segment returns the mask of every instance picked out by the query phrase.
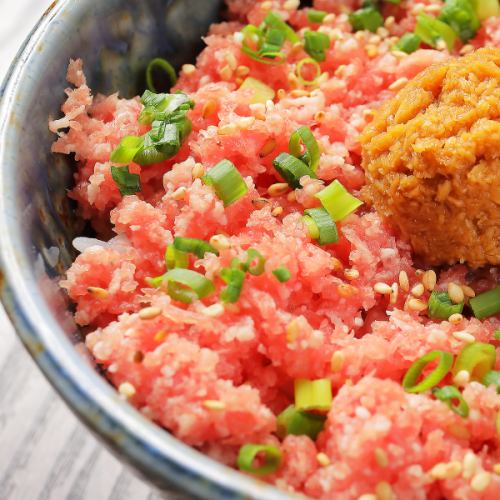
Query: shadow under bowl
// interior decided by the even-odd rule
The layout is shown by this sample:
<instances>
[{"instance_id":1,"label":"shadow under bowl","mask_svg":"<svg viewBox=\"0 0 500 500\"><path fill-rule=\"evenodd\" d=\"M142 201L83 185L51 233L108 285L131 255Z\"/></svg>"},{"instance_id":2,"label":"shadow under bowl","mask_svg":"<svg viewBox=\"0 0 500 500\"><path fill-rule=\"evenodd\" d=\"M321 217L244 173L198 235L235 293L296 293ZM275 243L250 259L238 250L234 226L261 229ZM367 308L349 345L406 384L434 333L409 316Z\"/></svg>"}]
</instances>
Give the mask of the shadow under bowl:
<instances>
[{"instance_id":1,"label":"shadow under bowl","mask_svg":"<svg viewBox=\"0 0 500 500\"><path fill-rule=\"evenodd\" d=\"M75 258L71 242L82 228L66 195L73 181L74 164L69 158L51 154L50 149L54 138L47 126L49 116L57 117L64 97L66 67L70 58L83 58L90 87L104 94L119 91L122 96L130 97L140 92L145 66L152 57L165 56L176 66L193 61L201 48L201 36L207 32L210 23L218 19L222 1L217 0L61 0L52 4L28 38L15 60L1 89L0 120L0 286L2 301L21 339L44 374L74 412L120 459L127 462L147 480L161 489L169 489L172 485L193 495L209 499L233 498L282 499L286 496L273 487L243 475L212 460L181 442L148 420L119 397L116 392L98 372L83 347L81 335L73 321L69 303L58 286L58 280Z\"/></svg>"}]
</instances>

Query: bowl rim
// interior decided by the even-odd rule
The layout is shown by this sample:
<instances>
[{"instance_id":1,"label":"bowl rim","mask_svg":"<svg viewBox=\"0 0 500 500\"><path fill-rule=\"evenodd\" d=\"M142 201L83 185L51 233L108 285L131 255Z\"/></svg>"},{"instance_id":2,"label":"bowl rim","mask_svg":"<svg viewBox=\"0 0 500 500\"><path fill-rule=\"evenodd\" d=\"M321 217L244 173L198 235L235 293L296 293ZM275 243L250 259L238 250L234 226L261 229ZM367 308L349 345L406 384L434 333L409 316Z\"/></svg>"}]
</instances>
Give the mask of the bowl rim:
<instances>
[{"instance_id":1,"label":"bowl rim","mask_svg":"<svg viewBox=\"0 0 500 500\"><path fill-rule=\"evenodd\" d=\"M50 312L42 298L35 293L37 284L25 264L27 251L9 230L21 222L14 198L9 195L11 183L6 173L16 171L7 156L9 131L9 118L15 114L23 88L23 76L54 21L64 22L62 14L69 9L92 1L55 0L47 9L25 40L10 66L0 88L0 233L2 237L0 248L0 297L18 336L44 375L77 417L117 455L135 467L149 481L164 487L171 484L199 497L210 498L253 498L267 500L279 500L289 497L276 488L221 464L185 444L146 418L137 410L118 397L116 390L83 359Z\"/></svg>"}]
</instances>

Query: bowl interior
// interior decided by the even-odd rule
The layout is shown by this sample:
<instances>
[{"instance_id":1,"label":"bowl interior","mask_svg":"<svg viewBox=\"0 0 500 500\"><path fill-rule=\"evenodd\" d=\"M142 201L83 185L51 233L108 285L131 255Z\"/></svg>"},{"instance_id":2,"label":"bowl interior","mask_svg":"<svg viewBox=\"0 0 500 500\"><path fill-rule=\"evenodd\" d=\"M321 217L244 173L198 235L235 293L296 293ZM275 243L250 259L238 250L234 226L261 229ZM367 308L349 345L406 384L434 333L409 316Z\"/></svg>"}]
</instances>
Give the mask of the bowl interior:
<instances>
[{"instance_id":1,"label":"bowl interior","mask_svg":"<svg viewBox=\"0 0 500 500\"><path fill-rule=\"evenodd\" d=\"M75 256L71 240L82 231L82 224L75 218L74 207L67 199L67 190L73 183L73 161L70 157L51 154L50 150L54 137L47 128L48 116L57 117L64 98L66 68L70 58L82 58L89 86L97 92L107 94L119 91L122 96L129 97L141 93L144 87L143 74L148 61L157 56L166 57L177 67L186 62L193 62L202 45L201 38L220 14L222 0L60 0L51 6L19 54L1 90L0 123L0 280L2 300L24 343L51 382L81 419L114 449L160 487L167 486L171 481L195 494L209 498L234 497L283 498L277 491L217 464L181 443L149 422L120 399L96 371L82 347L80 334L72 319L68 300L58 287L58 279L70 265Z\"/></svg>"}]
</instances>

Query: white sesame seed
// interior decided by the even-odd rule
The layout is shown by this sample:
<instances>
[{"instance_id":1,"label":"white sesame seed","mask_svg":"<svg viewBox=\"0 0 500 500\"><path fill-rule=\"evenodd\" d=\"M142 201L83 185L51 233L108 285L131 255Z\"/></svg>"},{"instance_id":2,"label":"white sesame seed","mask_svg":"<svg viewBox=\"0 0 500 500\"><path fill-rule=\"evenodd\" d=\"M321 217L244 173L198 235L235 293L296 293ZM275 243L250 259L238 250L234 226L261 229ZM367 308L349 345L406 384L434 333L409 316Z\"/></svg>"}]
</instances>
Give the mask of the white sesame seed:
<instances>
[{"instance_id":1,"label":"white sesame seed","mask_svg":"<svg viewBox=\"0 0 500 500\"><path fill-rule=\"evenodd\" d=\"M206 316L211 317L220 317L224 312L224 306L220 303L216 303L207 307L203 310L203 314Z\"/></svg>"},{"instance_id":2,"label":"white sesame seed","mask_svg":"<svg viewBox=\"0 0 500 500\"><path fill-rule=\"evenodd\" d=\"M456 304L459 304L463 302L465 297L464 298L464 293L461 287L455 283L454 282L450 282L449 284L448 282L448 294L450 298L451 301Z\"/></svg>"},{"instance_id":3,"label":"white sesame seed","mask_svg":"<svg viewBox=\"0 0 500 500\"><path fill-rule=\"evenodd\" d=\"M250 71L250 69L248 66L244 65L238 65L236 69L236 75L240 77L248 75Z\"/></svg>"},{"instance_id":4,"label":"white sesame seed","mask_svg":"<svg viewBox=\"0 0 500 500\"><path fill-rule=\"evenodd\" d=\"M237 66L237 61L235 56L232 51L230 53L229 51L225 53L225 56L224 56L227 63L231 70L236 70Z\"/></svg>"},{"instance_id":5,"label":"white sesame seed","mask_svg":"<svg viewBox=\"0 0 500 500\"><path fill-rule=\"evenodd\" d=\"M470 382L470 373L466 370L460 370L453 379L453 382L457 385L461 387L463 387Z\"/></svg>"},{"instance_id":6,"label":"white sesame seed","mask_svg":"<svg viewBox=\"0 0 500 500\"><path fill-rule=\"evenodd\" d=\"M185 64L182 66L182 70L184 74L188 75L193 73L196 71L196 67L192 64Z\"/></svg>"},{"instance_id":7,"label":"white sesame seed","mask_svg":"<svg viewBox=\"0 0 500 500\"><path fill-rule=\"evenodd\" d=\"M234 134L237 130L237 128L235 124L231 123L229 124L223 125L219 127L217 133L220 135L229 135Z\"/></svg>"},{"instance_id":8,"label":"white sesame seed","mask_svg":"<svg viewBox=\"0 0 500 500\"><path fill-rule=\"evenodd\" d=\"M404 271L400 271L399 276L399 284L402 290L406 292L410 291L409 290L409 281L407 273L403 270Z\"/></svg>"},{"instance_id":9,"label":"white sesame seed","mask_svg":"<svg viewBox=\"0 0 500 500\"><path fill-rule=\"evenodd\" d=\"M124 382L119 385L118 390L120 394L121 395L127 398L131 398L132 397L136 394L136 390L134 386L130 383L128 382Z\"/></svg>"},{"instance_id":10,"label":"white sesame seed","mask_svg":"<svg viewBox=\"0 0 500 500\"><path fill-rule=\"evenodd\" d=\"M380 467L388 467L386 466L390 463L389 462L387 455L384 449L379 447L376 447L374 451L375 459L377 463Z\"/></svg>"},{"instance_id":11,"label":"white sesame seed","mask_svg":"<svg viewBox=\"0 0 500 500\"><path fill-rule=\"evenodd\" d=\"M172 193L172 197L173 199L178 201L184 199L187 191L185 187L179 187L177 190Z\"/></svg>"},{"instance_id":12,"label":"white sesame seed","mask_svg":"<svg viewBox=\"0 0 500 500\"><path fill-rule=\"evenodd\" d=\"M271 215L276 217L282 214L284 210L283 207L279 206L276 207L271 210Z\"/></svg>"},{"instance_id":13,"label":"white sesame seed","mask_svg":"<svg viewBox=\"0 0 500 500\"><path fill-rule=\"evenodd\" d=\"M351 269L345 269L344 272L344 276L349 280L354 280L359 278L360 274L358 270L353 268Z\"/></svg>"},{"instance_id":14,"label":"white sesame seed","mask_svg":"<svg viewBox=\"0 0 500 500\"><path fill-rule=\"evenodd\" d=\"M295 319L288 323L288 324L286 328L287 340L288 343L293 343L297 338L300 332L300 329L296 319Z\"/></svg>"},{"instance_id":15,"label":"white sesame seed","mask_svg":"<svg viewBox=\"0 0 500 500\"><path fill-rule=\"evenodd\" d=\"M417 284L411 288L411 294L415 297L421 297L424 293L425 292L424 285L421 283L419 283Z\"/></svg>"},{"instance_id":16,"label":"white sesame seed","mask_svg":"<svg viewBox=\"0 0 500 500\"><path fill-rule=\"evenodd\" d=\"M222 234L216 234L211 237L209 241L210 244L219 251L228 249L231 247L231 243L229 239L229 238Z\"/></svg>"},{"instance_id":17,"label":"white sesame seed","mask_svg":"<svg viewBox=\"0 0 500 500\"><path fill-rule=\"evenodd\" d=\"M462 290L464 293L465 297L472 298L476 296L476 294L474 290L470 287L466 285L461 285Z\"/></svg>"},{"instance_id":18,"label":"white sesame seed","mask_svg":"<svg viewBox=\"0 0 500 500\"><path fill-rule=\"evenodd\" d=\"M193 180L196 179L203 177L205 174L205 170L204 166L200 163L195 163L192 170L192 176Z\"/></svg>"},{"instance_id":19,"label":"white sesame seed","mask_svg":"<svg viewBox=\"0 0 500 500\"><path fill-rule=\"evenodd\" d=\"M263 10L266 11L266 10L270 10L272 7L273 6L272 1L268 0L267 0L263 2L262 3L260 7L262 11Z\"/></svg>"},{"instance_id":20,"label":"white sesame seed","mask_svg":"<svg viewBox=\"0 0 500 500\"><path fill-rule=\"evenodd\" d=\"M496 475L500 475L500 463L498 463L493 465L493 471Z\"/></svg>"},{"instance_id":21,"label":"white sesame seed","mask_svg":"<svg viewBox=\"0 0 500 500\"><path fill-rule=\"evenodd\" d=\"M422 277L422 283L427 291L428 289L430 293L432 291L436 285L437 277L435 272L431 269L427 270L429 271L425 271L424 275Z\"/></svg>"},{"instance_id":22,"label":"white sesame seed","mask_svg":"<svg viewBox=\"0 0 500 500\"><path fill-rule=\"evenodd\" d=\"M219 74L222 80L223 80L227 81L231 79L233 75L233 72L229 65L226 65L220 69Z\"/></svg>"},{"instance_id":23,"label":"white sesame seed","mask_svg":"<svg viewBox=\"0 0 500 500\"><path fill-rule=\"evenodd\" d=\"M458 313L454 313L449 317L448 321L453 324L458 324L462 322L463 318L462 314Z\"/></svg>"},{"instance_id":24,"label":"white sesame seed","mask_svg":"<svg viewBox=\"0 0 500 500\"><path fill-rule=\"evenodd\" d=\"M262 197L260 197L252 200L252 203L256 209L261 209L269 205L270 203L271 202L267 199Z\"/></svg>"},{"instance_id":25,"label":"white sesame seed","mask_svg":"<svg viewBox=\"0 0 500 500\"><path fill-rule=\"evenodd\" d=\"M436 45L436 49L442 51L448 50L447 49L447 45L445 41L441 39L437 41Z\"/></svg>"},{"instance_id":26,"label":"white sesame seed","mask_svg":"<svg viewBox=\"0 0 500 500\"><path fill-rule=\"evenodd\" d=\"M466 479L470 479L475 473L477 466L477 458L475 454L471 451L467 451L463 459L463 477Z\"/></svg>"},{"instance_id":27,"label":"white sesame seed","mask_svg":"<svg viewBox=\"0 0 500 500\"><path fill-rule=\"evenodd\" d=\"M243 42L244 38L244 37L243 33L239 32L235 32L233 36L234 39L236 43L240 44Z\"/></svg>"},{"instance_id":28,"label":"white sesame seed","mask_svg":"<svg viewBox=\"0 0 500 500\"><path fill-rule=\"evenodd\" d=\"M391 294L392 290L390 286L388 284L381 282L379 282L375 284L373 288L376 293L379 293L383 295L387 295Z\"/></svg>"},{"instance_id":29,"label":"white sesame seed","mask_svg":"<svg viewBox=\"0 0 500 500\"><path fill-rule=\"evenodd\" d=\"M155 318L161 314L161 309L158 307L145 307L139 311L139 317L144 320L147 320Z\"/></svg>"},{"instance_id":30,"label":"white sesame seed","mask_svg":"<svg viewBox=\"0 0 500 500\"><path fill-rule=\"evenodd\" d=\"M393 496L393 493L391 485L388 482L384 481L380 481L376 486L375 491L377 499L378 500L391 500Z\"/></svg>"},{"instance_id":31,"label":"white sesame seed","mask_svg":"<svg viewBox=\"0 0 500 500\"><path fill-rule=\"evenodd\" d=\"M390 303L392 304L396 304L398 297L399 291L399 287L397 283L393 283L391 286Z\"/></svg>"},{"instance_id":32,"label":"white sesame seed","mask_svg":"<svg viewBox=\"0 0 500 500\"><path fill-rule=\"evenodd\" d=\"M297 10L300 4L300 0L286 0L283 5L283 9L291 11L292 10Z\"/></svg>"},{"instance_id":33,"label":"white sesame seed","mask_svg":"<svg viewBox=\"0 0 500 500\"><path fill-rule=\"evenodd\" d=\"M407 77L402 77L394 81L389 87L388 86L389 90L396 91L400 90L406 85L409 80Z\"/></svg>"},{"instance_id":34,"label":"white sesame seed","mask_svg":"<svg viewBox=\"0 0 500 500\"><path fill-rule=\"evenodd\" d=\"M358 496L358 500L377 500L377 496L374 494L364 494L359 497Z\"/></svg>"},{"instance_id":35,"label":"white sesame seed","mask_svg":"<svg viewBox=\"0 0 500 500\"><path fill-rule=\"evenodd\" d=\"M331 463L329 458L325 453L321 452L316 455L316 458L318 462L322 467L326 467L327 466Z\"/></svg>"},{"instance_id":36,"label":"white sesame seed","mask_svg":"<svg viewBox=\"0 0 500 500\"><path fill-rule=\"evenodd\" d=\"M287 183L277 183L270 185L267 191L270 196L275 197L281 196L288 192L289 191L289 187Z\"/></svg>"},{"instance_id":37,"label":"white sesame seed","mask_svg":"<svg viewBox=\"0 0 500 500\"><path fill-rule=\"evenodd\" d=\"M438 480L451 479L459 475L462 471L462 463L458 461L454 461L446 463L442 462L437 464L433 467L429 473L432 478Z\"/></svg>"},{"instance_id":38,"label":"white sesame seed","mask_svg":"<svg viewBox=\"0 0 500 500\"><path fill-rule=\"evenodd\" d=\"M474 343L476 339L473 335L465 331L457 331L452 333L453 337L458 340L464 342L468 344Z\"/></svg>"},{"instance_id":39,"label":"white sesame seed","mask_svg":"<svg viewBox=\"0 0 500 500\"><path fill-rule=\"evenodd\" d=\"M225 403L221 401L217 400L205 400L204 402L203 400L203 405L206 409L216 411L221 411L225 409L226 407Z\"/></svg>"},{"instance_id":40,"label":"white sesame seed","mask_svg":"<svg viewBox=\"0 0 500 500\"><path fill-rule=\"evenodd\" d=\"M331 372L336 373L342 370L344 362L345 357L342 351L336 351L332 354L331 361Z\"/></svg>"},{"instance_id":41,"label":"white sesame seed","mask_svg":"<svg viewBox=\"0 0 500 500\"><path fill-rule=\"evenodd\" d=\"M419 312L421 312L427 309L427 304L423 301L421 299L413 298L407 302L407 306L410 311Z\"/></svg>"},{"instance_id":42,"label":"white sesame seed","mask_svg":"<svg viewBox=\"0 0 500 500\"><path fill-rule=\"evenodd\" d=\"M492 480L492 476L490 472L483 471L476 474L472 479L470 484L472 489L477 492L482 492L486 490L489 486Z\"/></svg>"},{"instance_id":43,"label":"white sesame seed","mask_svg":"<svg viewBox=\"0 0 500 500\"><path fill-rule=\"evenodd\" d=\"M272 152L275 149L276 145L276 141L274 138L270 138L270 139L266 141L259 152L259 156L262 158L266 156Z\"/></svg>"}]
</instances>

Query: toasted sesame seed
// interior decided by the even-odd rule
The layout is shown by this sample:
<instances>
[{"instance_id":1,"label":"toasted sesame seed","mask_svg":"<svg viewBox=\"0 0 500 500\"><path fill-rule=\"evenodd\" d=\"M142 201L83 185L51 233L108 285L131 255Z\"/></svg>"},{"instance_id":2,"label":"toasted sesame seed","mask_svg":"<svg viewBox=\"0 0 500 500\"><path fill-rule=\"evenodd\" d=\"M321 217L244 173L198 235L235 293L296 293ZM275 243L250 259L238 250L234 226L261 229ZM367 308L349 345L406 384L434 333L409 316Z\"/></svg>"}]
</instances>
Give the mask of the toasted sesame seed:
<instances>
[{"instance_id":1,"label":"toasted sesame seed","mask_svg":"<svg viewBox=\"0 0 500 500\"><path fill-rule=\"evenodd\" d=\"M136 363L140 363L142 362L144 358L144 353L141 351L139 350L135 352L133 356L133 362Z\"/></svg>"},{"instance_id":2,"label":"toasted sesame seed","mask_svg":"<svg viewBox=\"0 0 500 500\"><path fill-rule=\"evenodd\" d=\"M315 113L313 119L318 122L323 122L326 116L325 111L321 110Z\"/></svg>"},{"instance_id":3,"label":"toasted sesame seed","mask_svg":"<svg viewBox=\"0 0 500 500\"><path fill-rule=\"evenodd\" d=\"M477 492L482 492L486 490L489 486L492 480L492 476L490 472L483 471L476 474L472 479L470 485L473 490Z\"/></svg>"},{"instance_id":4,"label":"toasted sesame seed","mask_svg":"<svg viewBox=\"0 0 500 500\"><path fill-rule=\"evenodd\" d=\"M393 50L392 53L395 57L399 59L403 59L407 57L409 55L405 52L397 50Z\"/></svg>"},{"instance_id":5,"label":"toasted sesame seed","mask_svg":"<svg viewBox=\"0 0 500 500\"><path fill-rule=\"evenodd\" d=\"M286 0L283 5L283 8L286 10L294 10L298 9L300 4L300 0Z\"/></svg>"},{"instance_id":6,"label":"toasted sesame seed","mask_svg":"<svg viewBox=\"0 0 500 500\"><path fill-rule=\"evenodd\" d=\"M462 470L462 466L461 462L457 461L452 461L447 463L442 462L437 464L431 469L429 473L432 478L438 480L451 479L458 476Z\"/></svg>"},{"instance_id":7,"label":"toasted sesame seed","mask_svg":"<svg viewBox=\"0 0 500 500\"><path fill-rule=\"evenodd\" d=\"M448 294L449 296L451 301L456 304L459 304L463 302L465 297L462 288L454 282L450 282L449 284L448 282Z\"/></svg>"},{"instance_id":8,"label":"toasted sesame seed","mask_svg":"<svg viewBox=\"0 0 500 500\"><path fill-rule=\"evenodd\" d=\"M203 405L206 409L216 411L221 411L225 409L226 407L225 403L221 401L217 400L205 400L204 402L203 400Z\"/></svg>"},{"instance_id":9,"label":"toasted sesame seed","mask_svg":"<svg viewBox=\"0 0 500 500\"><path fill-rule=\"evenodd\" d=\"M377 496L374 494L364 494L359 497L358 496L358 500L377 500Z\"/></svg>"},{"instance_id":10,"label":"toasted sesame seed","mask_svg":"<svg viewBox=\"0 0 500 500\"><path fill-rule=\"evenodd\" d=\"M474 46L470 44L466 44L460 49L460 53L461 55L465 55L470 53L474 51Z\"/></svg>"},{"instance_id":11,"label":"toasted sesame seed","mask_svg":"<svg viewBox=\"0 0 500 500\"><path fill-rule=\"evenodd\" d=\"M378 55L379 51L377 46L372 44L367 44L365 47L366 52L369 58L374 58Z\"/></svg>"},{"instance_id":12,"label":"toasted sesame seed","mask_svg":"<svg viewBox=\"0 0 500 500\"><path fill-rule=\"evenodd\" d=\"M411 294L415 297L421 297L424 293L425 292L424 285L421 283L419 283L414 286L413 286L411 290Z\"/></svg>"},{"instance_id":13,"label":"toasted sesame seed","mask_svg":"<svg viewBox=\"0 0 500 500\"><path fill-rule=\"evenodd\" d=\"M436 49L440 51L443 51L447 50L447 45L445 41L441 39L437 41L436 45Z\"/></svg>"},{"instance_id":14,"label":"toasted sesame seed","mask_svg":"<svg viewBox=\"0 0 500 500\"><path fill-rule=\"evenodd\" d=\"M390 463L389 462L387 455L384 449L379 447L376 447L374 451L375 459L377 463L380 467L388 467L386 466Z\"/></svg>"},{"instance_id":15,"label":"toasted sesame seed","mask_svg":"<svg viewBox=\"0 0 500 500\"><path fill-rule=\"evenodd\" d=\"M272 1L267 0L263 2L262 3L260 6L261 10L266 11L271 9L273 4L272 5Z\"/></svg>"},{"instance_id":16,"label":"toasted sesame seed","mask_svg":"<svg viewBox=\"0 0 500 500\"><path fill-rule=\"evenodd\" d=\"M355 280L359 278L360 276L360 274L358 270L353 268L351 269L346 269L344 270L344 274L345 278L351 281L351 280Z\"/></svg>"},{"instance_id":17,"label":"toasted sesame seed","mask_svg":"<svg viewBox=\"0 0 500 500\"><path fill-rule=\"evenodd\" d=\"M119 385L118 390L120 394L121 395L127 398L131 398L132 397L136 394L136 390L134 386L130 383L128 382L124 382Z\"/></svg>"},{"instance_id":18,"label":"toasted sesame seed","mask_svg":"<svg viewBox=\"0 0 500 500\"><path fill-rule=\"evenodd\" d=\"M422 277L425 273L425 271L421 269L416 269L415 273L417 277Z\"/></svg>"},{"instance_id":19,"label":"toasted sesame seed","mask_svg":"<svg viewBox=\"0 0 500 500\"><path fill-rule=\"evenodd\" d=\"M335 21L336 17L336 15L332 13L328 14L327 14L323 20L324 25L325 24L329 24Z\"/></svg>"},{"instance_id":20,"label":"toasted sesame seed","mask_svg":"<svg viewBox=\"0 0 500 500\"><path fill-rule=\"evenodd\" d=\"M297 98L300 97L305 97L310 95L309 91L308 91L301 89L295 89L290 92L291 97Z\"/></svg>"},{"instance_id":21,"label":"toasted sesame seed","mask_svg":"<svg viewBox=\"0 0 500 500\"><path fill-rule=\"evenodd\" d=\"M330 364L331 366L331 371L334 373L340 372L342 369L344 362L345 357L342 351L335 351L332 355Z\"/></svg>"},{"instance_id":22,"label":"toasted sesame seed","mask_svg":"<svg viewBox=\"0 0 500 500\"><path fill-rule=\"evenodd\" d=\"M394 81L389 87L388 86L389 90L396 91L400 90L406 85L409 80L407 77L402 77Z\"/></svg>"},{"instance_id":23,"label":"toasted sesame seed","mask_svg":"<svg viewBox=\"0 0 500 500\"><path fill-rule=\"evenodd\" d=\"M455 376L452 381L457 385L461 387L463 387L470 382L470 373L466 370L460 370Z\"/></svg>"},{"instance_id":24,"label":"toasted sesame seed","mask_svg":"<svg viewBox=\"0 0 500 500\"><path fill-rule=\"evenodd\" d=\"M465 331L457 331L452 333L453 337L458 340L464 342L468 344L474 343L476 339L473 335Z\"/></svg>"},{"instance_id":25,"label":"toasted sesame seed","mask_svg":"<svg viewBox=\"0 0 500 500\"><path fill-rule=\"evenodd\" d=\"M341 261L337 258L332 256L331 261L333 268L333 270L338 272L343 271L344 266L343 265Z\"/></svg>"},{"instance_id":26,"label":"toasted sesame seed","mask_svg":"<svg viewBox=\"0 0 500 500\"><path fill-rule=\"evenodd\" d=\"M210 99L203 105L202 112L202 118L206 118L214 114L217 108L217 103L214 99Z\"/></svg>"},{"instance_id":27,"label":"toasted sesame seed","mask_svg":"<svg viewBox=\"0 0 500 500\"><path fill-rule=\"evenodd\" d=\"M374 286L373 288L375 292L384 295L390 295L392 291L392 290L391 286L385 283L381 282L377 282Z\"/></svg>"},{"instance_id":28,"label":"toasted sesame seed","mask_svg":"<svg viewBox=\"0 0 500 500\"><path fill-rule=\"evenodd\" d=\"M159 343L163 341L167 336L167 332L163 331L165 330L159 330L155 335L153 339L154 341Z\"/></svg>"},{"instance_id":29,"label":"toasted sesame seed","mask_svg":"<svg viewBox=\"0 0 500 500\"><path fill-rule=\"evenodd\" d=\"M219 251L228 249L231 247L231 243L228 237L222 234L216 234L211 237L209 241L210 244Z\"/></svg>"},{"instance_id":30,"label":"toasted sesame seed","mask_svg":"<svg viewBox=\"0 0 500 500\"><path fill-rule=\"evenodd\" d=\"M242 77L248 75L250 71L250 69L248 66L242 65L237 66L237 67L235 72L238 77Z\"/></svg>"},{"instance_id":31,"label":"toasted sesame seed","mask_svg":"<svg viewBox=\"0 0 500 500\"><path fill-rule=\"evenodd\" d=\"M456 325L457 324L461 323L463 319L463 315L459 313L455 313L451 315L448 320L449 322Z\"/></svg>"},{"instance_id":32,"label":"toasted sesame seed","mask_svg":"<svg viewBox=\"0 0 500 500\"><path fill-rule=\"evenodd\" d=\"M187 191L186 188L187 187L179 187L177 190L172 193L172 197L173 199L178 201L184 199Z\"/></svg>"},{"instance_id":33,"label":"toasted sesame seed","mask_svg":"<svg viewBox=\"0 0 500 500\"><path fill-rule=\"evenodd\" d=\"M498 475L500 475L500 463L498 463L493 465L493 472Z\"/></svg>"},{"instance_id":34,"label":"toasted sesame seed","mask_svg":"<svg viewBox=\"0 0 500 500\"><path fill-rule=\"evenodd\" d=\"M475 454L471 451L467 451L463 459L463 476L465 479L469 479L475 474L477 466L477 458Z\"/></svg>"},{"instance_id":35,"label":"toasted sesame seed","mask_svg":"<svg viewBox=\"0 0 500 500\"><path fill-rule=\"evenodd\" d=\"M94 296L96 298L101 300L105 299L109 296L109 292L105 289L100 287L87 287L87 292Z\"/></svg>"},{"instance_id":36,"label":"toasted sesame seed","mask_svg":"<svg viewBox=\"0 0 500 500\"><path fill-rule=\"evenodd\" d=\"M222 69L220 69L219 73L222 80L227 81L231 79L233 75L233 72L229 65L225 65Z\"/></svg>"},{"instance_id":37,"label":"toasted sesame seed","mask_svg":"<svg viewBox=\"0 0 500 500\"><path fill-rule=\"evenodd\" d=\"M375 491L377 499L378 500L391 500L393 496L393 493L391 485L388 482L384 481L380 481L376 486Z\"/></svg>"},{"instance_id":38,"label":"toasted sesame seed","mask_svg":"<svg viewBox=\"0 0 500 500\"><path fill-rule=\"evenodd\" d=\"M234 56L233 52L227 51L224 56L227 63L231 70L236 70L237 66L237 61L235 55Z\"/></svg>"},{"instance_id":39,"label":"toasted sesame seed","mask_svg":"<svg viewBox=\"0 0 500 500\"><path fill-rule=\"evenodd\" d=\"M351 297L357 294L359 289L354 286L347 284L341 284L337 286L338 294L346 298Z\"/></svg>"},{"instance_id":40,"label":"toasted sesame seed","mask_svg":"<svg viewBox=\"0 0 500 500\"><path fill-rule=\"evenodd\" d=\"M295 191L292 191L287 194L287 200L292 203L296 201L296 196Z\"/></svg>"},{"instance_id":41,"label":"toasted sesame seed","mask_svg":"<svg viewBox=\"0 0 500 500\"><path fill-rule=\"evenodd\" d=\"M206 316L211 317L220 317L224 312L224 306L220 303L216 303L207 307L203 310L203 314Z\"/></svg>"},{"instance_id":42,"label":"toasted sesame seed","mask_svg":"<svg viewBox=\"0 0 500 500\"><path fill-rule=\"evenodd\" d=\"M270 204L270 200L266 199L268 198L259 197L252 200L252 203L256 209L261 209L269 205Z\"/></svg>"},{"instance_id":43,"label":"toasted sesame seed","mask_svg":"<svg viewBox=\"0 0 500 500\"><path fill-rule=\"evenodd\" d=\"M241 130L245 130L255 123L255 117L253 116L249 116L247 117L243 117L239 119L237 123L237 127Z\"/></svg>"},{"instance_id":44,"label":"toasted sesame seed","mask_svg":"<svg viewBox=\"0 0 500 500\"><path fill-rule=\"evenodd\" d=\"M384 26L388 29L392 28L395 24L395 17L393 16L389 16L385 19Z\"/></svg>"},{"instance_id":45,"label":"toasted sesame seed","mask_svg":"<svg viewBox=\"0 0 500 500\"><path fill-rule=\"evenodd\" d=\"M409 290L409 279L407 274L406 271L402 270L404 271L400 271L399 276L399 284L402 290L406 292L410 291Z\"/></svg>"},{"instance_id":46,"label":"toasted sesame seed","mask_svg":"<svg viewBox=\"0 0 500 500\"><path fill-rule=\"evenodd\" d=\"M286 333L287 341L288 343L292 343L296 340L300 330L298 323L296 319L293 319L286 327Z\"/></svg>"},{"instance_id":47,"label":"toasted sesame seed","mask_svg":"<svg viewBox=\"0 0 500 500\"><path fill-rule=\"evenodd\" d=\"M423 274L422 279L422 283L426 290L431 291L433 291L435 287L437 281L437 277L435 271L433 270L428 270Z\"/></svg>"},{"instance_id":48,"label":"toasted sesame seed","mask_svg":"<svg viewBox=\"0 0 500 500\"><path fill-rule=\"evenodd\" d=\"M221 135L230 135L235 133L238 129L238 128L235 124L231 123L229 124L223 125L218 128L218 134Z\"/></svg>"},{"instance_id":49,"label":"toasted sesame seed","mask_svg":"<svg viewBox=\"0 0 500 500\"><path fill-rule=\"evenodd\" d=\"M266 156L272 152L275 149L276 145L276 140L273 138L269 138L264 144L261 149L258 155L262 158Z\"/></svg>"},{"instance_id":50,"label":"toasted sesame seed","mask_svg":"<svg viewBox=\"0 0 500 500\"><path fill-rule=\"evenodd\" d=\"M415 298L411 298L413 299L408 300L407 305L408 309L411 311L417 312L421 312L427 309L427 305L423 300Z\"/></svg>"},{"instance_id":51,"label":"toasted sesame seed","mask_svg":"<svg viewBox=\"0 0 500 500\"><path fill-rule=\"evenodd\" d=\"M383 39L388 37L389 35L389 31L384 27L379 27L377 30L377 34Z\"/></svg>"},{"instance_id":52,"label":"toasted sesame seed","mask_svg":"<svg viewBox=\"0 0 500 500\"><path fill-rule=\"evenodd\" d=\"M283 207L279 206L276 207L271 210L271 215L275 217L276 217L282 214L284 210Z\"/></svg>"},{"instance_id":53,"label":"toasted sesame seed","mask_svg":"<svg viewBox=\"0 0 500 500\"><path fill-rule=\"evenodd\" d=\"M267 191L270 196L274 197L278 197L283 195L289 191L289 187L287 183L277 183L270 185Z\"/></svg>"},{"instance_id":54,"label":"toasted sesame seed","mask_svg":"<svg viewBox=\"0 0 500 500\"><path fill-rule=\"evenodd\" d=\"M316 458L318 462L322 467L326 467L327 466L331 463L329 458L325 453L321 452L316 455Z\"/></svg>"},{"instance_id":55,"label":"toasted sesame seed","mask_svg":"<svg viewBox=\"0 0 500 500\"><path fill-rule=\"evenodd\" d=\"M193 180L196 179L203 177L205 174L205 170L204 166L200 163L195 163L192 170L192 176Z\"/></svg>"},{"instance_id":56,"label":"toasted sesame seed","mask_svg":"<svg viewBox=\"0 0 500 500\"><path fill-rule=\"evenodd\" d=\"M187 75L189 75L195 72L196 71L196 67L192 64L184 64L182 67L182 72Z\"/></svg>"},{"instance_id":57,"label":"toasted sesame seed","mask_svg":"<svg viewBox=\"0 0 500 500\"><path fill-rule=\"evenodd\" d=\"M476 294L474 290L470 287L466 285L461 285L461 288L466 298L472 298L476 296Z\"/></svg>"},{"instance_id":58,"label":"toasted sesame seed","mask_svg":"<svg viewBox=\"0 0 500 500\"><path fill-rule=\"evenodd\" d=\"M399 291L399 287L397 283L393 283L391 286L390 303L392 304L396 304L398 297Z\"/></svg>"},{"instance_id":59,"label":"toasted sesame seed","mask_svg":"<svg viewBox=\"0 0 500 500\"><path fill-rule=\"evenodd\" d=\"M286 95L286 91L284 89L280 88L281 89L278 89L276 94L278 99L278 100L282 100Z\"/></svg>"},{"instance_id":60,"label":"toasted sesame seed","mask_svg":"<svg viewBox=\"0 0 500 500\"><path fill-rule=\"evenodd\" d=\"M145 307L139 311L139 317L144 320L147 320L155 318L161 314L161 309L158 307Z\"/></svg>"}]
</instances>

